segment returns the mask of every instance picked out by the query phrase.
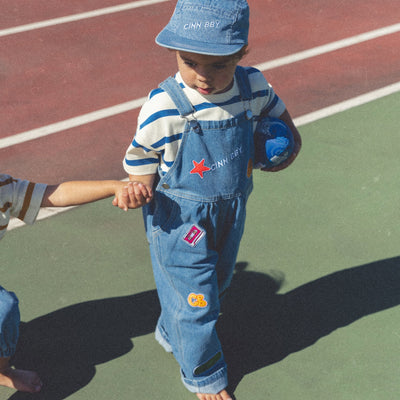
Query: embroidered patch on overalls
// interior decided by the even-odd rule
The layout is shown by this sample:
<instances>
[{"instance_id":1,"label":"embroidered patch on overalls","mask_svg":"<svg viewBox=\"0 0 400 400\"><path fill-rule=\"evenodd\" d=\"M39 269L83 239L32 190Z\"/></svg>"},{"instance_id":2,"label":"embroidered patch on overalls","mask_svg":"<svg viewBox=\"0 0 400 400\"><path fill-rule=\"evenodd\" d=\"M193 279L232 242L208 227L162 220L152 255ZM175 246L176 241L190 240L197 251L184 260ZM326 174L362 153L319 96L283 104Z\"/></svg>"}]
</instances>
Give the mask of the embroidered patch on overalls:
<instances>
[{"instance_id":1,"label":"embroidered patch on overalls","mask_svg":"<svg viewBox=\"0 0 400 400\"><path fill-rule=\"evenodd\" d=\"M193 307L205 308L208 304L206 300L205 301L204 296L205 295L201 294L190 293L187 300L188 300L189 305Z\"/></svg>"},{"instance_id":2,"label":"embroidered patch on overalls","mask_svg":"<svg viewBox=\"0 0 400 400\"><path fill-rule=\"evenodd\" d=\"M193 225L189 231L186 234L183 239L184 241L190 245L190 246L195 247L199 241L203 236L205 232L195 225Z\"/></svg>"},{"instance_id":3,"label":"embroidered patch on overalls","mask_svg":"<svg viewBox=\"0 0 400 400\"><path fill-rule=\"evenodd\" d=\"M193 160L192 162L193 162L194 167L190 172L190 174L193 174L198 173L202 180L203 178L203 173L211 170L212 169L204 165L205 160L203 158L199 163Z\"/></svg>"}]
</instances>

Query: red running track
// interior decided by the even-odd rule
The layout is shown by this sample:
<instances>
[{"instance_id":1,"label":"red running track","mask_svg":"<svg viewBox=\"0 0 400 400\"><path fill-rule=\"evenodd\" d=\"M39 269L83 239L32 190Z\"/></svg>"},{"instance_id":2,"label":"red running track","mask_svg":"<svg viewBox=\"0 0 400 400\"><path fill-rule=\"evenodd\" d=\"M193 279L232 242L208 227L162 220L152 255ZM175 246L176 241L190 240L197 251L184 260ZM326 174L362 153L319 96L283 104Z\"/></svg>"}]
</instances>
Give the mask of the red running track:
<instances>
[{"instance_id":1,"label":"red running track","mask_svg":"<svg viewBox=\"0 0 400 400\"><path fill-rule=\"evenodd\" d=\"M12 35L0 38L0 80L1 84L0 137L5 137L135 99L143 97L162 80L177 70L173 54L155 45L154 37L170 18L175 2L169 1L150 6ZM242 64L254 65L334 41L393 24L398 22L398 6L395 1L355 0L348 1L308 0L292 1L250 0L251 16L250 53ZM398 81L400 74L397 52L400 42L400 33L387 36L265 72L267 78L286 103L291 113L295 117ZM126 177L120 162L134 132L138 110L125 113L42 138L0 150L0 170L18 177L52 183L68 179L101 179ZM71 0L55 7L49 2L36 0L34 8L29 0L8 2L4 0L0 2L0 29L120 4L121 1Z\"/></svg>"}]
</instances>

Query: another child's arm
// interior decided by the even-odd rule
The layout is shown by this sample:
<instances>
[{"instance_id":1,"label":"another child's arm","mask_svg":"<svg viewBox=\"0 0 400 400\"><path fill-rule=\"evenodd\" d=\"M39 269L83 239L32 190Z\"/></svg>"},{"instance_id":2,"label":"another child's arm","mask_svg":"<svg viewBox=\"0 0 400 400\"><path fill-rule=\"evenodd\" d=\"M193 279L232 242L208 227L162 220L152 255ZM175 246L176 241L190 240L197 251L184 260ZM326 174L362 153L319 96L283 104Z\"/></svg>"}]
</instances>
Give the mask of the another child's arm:
<instances>
[{"instance_id":1,"label":"another child's arm","mask_svg":"<svg viewBox=\"0 0 400 400\"><path fill-rule=\"evenodd\" d=\"M294 149L292 154L287 160L275 167L269 168L264 168L261 170L271 172L276 172L286 168L294 161L300 151L302 143L301 136L293 122L292 118L286 109L278 118L287 124L291 131L293 135L294 139Z\"/></svg>"},{"instance_id":2,"label":"another child's arm","mask_svg":"<svg viewBox=\"0 0 400 400\"><path fill-rule=\"evenodd\" d=\"M153 194L152 189L156 175L154 174L147 175L129 175L130 182L126 184L122 192L117 195L113 202L114 205L120 207L126 211L128 207L129 208L138 208L143 206L148 203L152 200ZM127 207L123 206L127 204Z\"/></svg>"},{"instance_id":3,"label":"another child's arm","mask_svg":"<svg viewBox=\"0 0 400 400\"><path fill-rule=\"evenodd\" d=\"M115 180L105 180L103 181L70 181L55 185L49 185L46 189L42 200L41 207L62 207L83 204L109 197L114 195L117 199L120 195L128 183ZM114 204L125 209L129 207L129 203L122 205L117 204Z\"/></svg>"}]
</instances>

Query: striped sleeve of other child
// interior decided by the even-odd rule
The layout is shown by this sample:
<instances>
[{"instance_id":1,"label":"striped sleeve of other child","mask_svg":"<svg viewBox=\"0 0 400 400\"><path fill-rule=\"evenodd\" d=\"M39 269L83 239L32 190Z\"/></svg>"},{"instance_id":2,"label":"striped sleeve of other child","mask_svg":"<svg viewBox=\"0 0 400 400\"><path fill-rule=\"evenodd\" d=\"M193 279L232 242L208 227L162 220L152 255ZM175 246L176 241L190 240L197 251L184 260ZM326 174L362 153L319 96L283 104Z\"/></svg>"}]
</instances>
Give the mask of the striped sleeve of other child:
<instances>
[{"instance_id":1,"label":"striped sleeve of other child","mask_svg":"<svg viewBox=\"0 0 400 400\"><path fill-rule=\"evenodd\" d=\"M44 193L46 188L46 184L38 184L25 180L16 179L6 174L0 174L0 239L4 236L8 226L11 217L15 217L23 221L28 224L33 224L35 221L40 208Z\"/></svg>"}]
</instances>

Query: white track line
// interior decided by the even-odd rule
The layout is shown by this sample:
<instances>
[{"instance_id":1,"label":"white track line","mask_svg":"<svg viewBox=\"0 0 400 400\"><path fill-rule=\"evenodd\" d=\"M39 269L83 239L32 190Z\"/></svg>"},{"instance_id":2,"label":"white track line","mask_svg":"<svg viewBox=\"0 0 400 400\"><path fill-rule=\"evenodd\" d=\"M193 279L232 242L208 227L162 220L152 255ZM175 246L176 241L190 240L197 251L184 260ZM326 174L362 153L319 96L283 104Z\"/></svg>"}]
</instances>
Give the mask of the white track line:
<instances>
[{"instance_id":1,"label":"white track line","mask_svg":"<svg viewBox=\"0 0 400 400\"><path fill-rule=\"evenodd\" d=\"M0 149L9 147L13 145L19 144L72 128L135 109L141 106L147 98L142 98L107 108L77 117L29 131L0 139ZM400 82L398 82L387 86L356 97L305 115L294 119L297 127L305 124L346 110L355 107L400 91Z\"/></svg>"},{"instance_id":2,"label":"white track line","mask_svg":"<svg viewBox=\"0 0 400 400\"><path fill-rule=\"evenodd\" d=\"M0 139L0 149L8 147L76 127L105 118L112 116L141 107L146 98L142 98L130 101L114 106L102 109L86 114L25 132L13 135ZM375 30L317 47L264 63L254 66L262 71L271 69L330 52L368 40L371 40L381 36L391 34L400 31L400 23ZM138 1L133 4L138 4L148 3L151 1ZM164 0L152 0L153 2L158 1L166 1Z\"/></svg>"},{"instance_id":3,"label":"white track line","mask_svg":"<svg viewBox=\"0 0 400 400\"><path fill-rule=\"evenodd\" d=\"M142 1L137 1L104 8L82 13L47 20L28 24L10 28L6 29L0 30L0 37L2 37L10 35L29 31L33 30L40 29L51 26L67 23L114 13L150 5L168 1L170 0L140 0Z\"/></svg>"},{"instance_id":4,"label":"white track line","mask_svg":"<svg viewBox=\"0 0 400 400\"><path fill-rule=\"evenodd\" d=\"M316 47L300 52L256 65L255 67L263 71L271 69L306 59L323 54L347 47L387 35L399 32L400 30L400 23L392 25L367 32L347 38Z\"/></svg>"},{"instance_id":5,"label":"white track line","mask_svg":"<svg viewBox=\"0 0 400 400\"><path fill-rule=\"evenodd\" d=\"M318 120L350 109L400 91L400 82L382 88L353 98L305 115L294 119L295 126L301 126ZM48 218L76 207L77 206L61 208L42 208L38 215L37 220L40 220ZM8 230L11 230L25 225L26 224L16 218L12 218L9 223Z\"/></svg>"},{"instance_id":6,"label":"white track line","mask_svg":"<svg viewBox=\"0 0 400 400\"><path fill-rule=\"evenodd\" d=\"M19 144L69 129L112 116L139 108L145 102L146 97L130 101L114 106L98 110L93 112L52 124L11 136L1 139L0 140L0 149Z\"/></svg>"},{"instance_id":7,"label":"white track line","mask_svg":"<svg viewBox=\"0 0 400 400\"><path fill-rule=\"evenodd\" d=\"M69 207L60 208L56 207L52 208L51 207L47 208L41 208L36 219L36 221L37 221L49 218L59 214L70 210L77 207L78 206L71 206ZM7 228L7 232L8 231L25 226L27 225L22 221L16 218L17 217L12 217L9 222L9 224Z\"/></svg>"},{"instance_id":8,"label":"white track line","mask_svg":"<svg viewBox=\"0 0 400 400\"><path fill-rule=\"evenodd\" d=\"M400 82L398 82L387 86L347 100L341 102L307 114L300 117L294 118L294 122L297 126L301 126L315 121L350 109L367 103L384 97L395 93L400 92Z\"/></svg>"}]
</instances>

